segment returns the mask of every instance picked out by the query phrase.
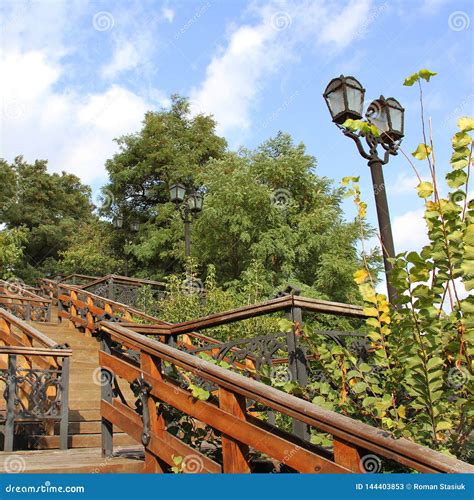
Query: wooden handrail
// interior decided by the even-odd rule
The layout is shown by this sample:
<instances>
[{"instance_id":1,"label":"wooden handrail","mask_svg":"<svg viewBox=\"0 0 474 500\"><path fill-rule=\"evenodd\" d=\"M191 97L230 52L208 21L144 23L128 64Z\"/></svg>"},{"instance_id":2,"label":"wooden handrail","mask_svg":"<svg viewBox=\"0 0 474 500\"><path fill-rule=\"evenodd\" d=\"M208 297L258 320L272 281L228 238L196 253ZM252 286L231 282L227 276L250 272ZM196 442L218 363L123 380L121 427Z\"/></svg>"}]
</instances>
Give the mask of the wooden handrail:
<instances>
[{"instance_id":1,"label":"wooden handrail","mask_svg":"<svg viewBox=\"0 0 474 500\"><path fill-rule=\"evenodd\" d=\"M15 354L23 356L40 356L63 357L69 357L73 354L71 349L55 348L52 349L35 347L13 346L0 346L0 354Z\"/></svg>"},{"instance_id":2,"label":"wooden handrail","mask_svg":"<svg viewBox=\"0 0 474 500\"><path fill-rule=\"evenodd\" d=\"M7 355L8 365L5 369L3 357L0 368L3 372L6 389L3 393L6 400L6 413L4 435L4 451L12 452L14 443L15 426L17 422L26 421L60 421L60 449L68 449L68 404L69 382L69 367L72 350L65 345L59 345L41 332L24 321L18 318L5 309L0 308L0 341L7 345L0 346L0 355ZM20 355L22 359L22 366L17 366L17 359ZM60 409L59 413L50 413L51 408ZM54 384L47 383L54 376ZM18 401L23 401L20 406L18 409ZM42 379L43 374L47 374L46 378Z\"/></svg>"},{"instance_id":3,"label":"wooden handrail","mask_svg":"<svg viewBox=\"0 0 474 500\"><path fill-rule=\"evenodd\" d=\"M110 274L80 286L81 289L86 289L100 283L106 282L112 280L117 283L127 283L141 285L149 285L153 286L166 287L166 283L147 279L142 279L112 274Z\"/></svg>"},{"instance_id":4,"label":"wooden handrail","mask_svg":"<svg viewBox=\"0 0 474 500\"><path fill-rule=\"evenodd\" d=\"M38 330L32 326L18 318L8 311L0 308L0 318L15 326L20 329L23 333L41 345L48 348L55 348L58 344L54 341Z\"/></svg>"},{"instance_id":5,"label":"wooden handrail","mask_svg":"<svg viewBox=\"0 0 474 500\"><path fill-rule=\"evenodd\" d=\"M141 357L153 359L156 366L165 361L217 385L220 390L236 401L240 398L247 398L263 404L283 414L290 416L334 437L336 457L336 448L344 446L355 452L359 449L363 449L422 472L469 473L474 472L474 467L470 465L405 439L394 439L386 432L345 416L317 406L308 402L200 359L169 346L134 332L116 323L103 322L100 327L104 333L109 335L111 340L140 351ZM234 444L255 446L262 443L255 439L255 433L246 437L245 430L257 433L256 428L249 426L244 404L237 410L234 403L226 410L235 416L235 411L242 411L240 424L234 417L234 428L225 427L222 423L223 413L208 402L196 401L190 406L185 404L185 399L190 397L189 392L173 386L171 381L164 379L162 373L141 367L137 367L102 351L99 358L102 367L130 381L142 377L152 386L150 391L152 395L181 410L186 407L192 416L207 423L212 427L221 428L231 436ZM115 414L120 414L120 406L115 405L110 401L102 401L102 411L112 420ZM277 437L270 434L267 439L274 440L274 448L265 443L265 450L277 449ZM347 471L347 463L341 466L340 472ZM234 447L231 456L240 455ZM328 464L324 460L322 467Z\"/></svg>"}]
</instances>

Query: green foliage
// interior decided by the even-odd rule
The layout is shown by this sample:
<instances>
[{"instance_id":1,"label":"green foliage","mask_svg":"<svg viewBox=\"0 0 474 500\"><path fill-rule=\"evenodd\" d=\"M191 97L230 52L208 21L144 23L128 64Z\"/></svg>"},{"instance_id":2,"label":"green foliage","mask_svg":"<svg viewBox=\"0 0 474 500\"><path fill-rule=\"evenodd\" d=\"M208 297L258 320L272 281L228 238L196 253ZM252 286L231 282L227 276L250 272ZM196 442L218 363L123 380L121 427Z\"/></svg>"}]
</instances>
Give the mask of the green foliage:
<instances>
[{"instance_id":1,"label":"green foliage","mask_svg":"<svg viewBox=\"0 0 474 500\"><path fill-rule=\"evenodd\" d=\"M360 120L348 119L341 125L351 131L355 132L359 131L363 134L369 134L378 137L380 133L377 127L369 122L365 120Z\"/></svg>"},{"instance_id":2,"label":"green foliage","mask_svg":"<svg viewBox=\"0 0 474 500\"><path fill-rule=\"evenodd\" d=\"M181 218L175 217L174 208L169 201L169 184L179 181L190 187L195 184L197 175L205 169L210 159L222 157L226 147L226 141L215 134L215 122L212 117L201 115L191 117L189 103L185 98L174 95L170 111L148 112L145 116L142 130L136 134L124 136L116 140L121 150L106 165L110 182L104 189L108 196L113 198L113 203L103 210L104 214L111 215L120 212L127 221L132 217L142 223L141 240L130 248L130 253L136 262L131 273L160 278L169 273L181 269L183 249L182 238L183 230Z\"/></svg>"},{"instance_id":3,"label":"green foliage","mask_svg":"<svg viewBox=\"0 0 474 500\"><path fill-rule=\"evenodd\" d=\"M412 156L427 163L432 176L430 181L419 180L418 193L425 201L425 213L429 242L421 251L404 252L394 259L391 282L398 292L398 307L391 308L384 295L376 292L370 268L366 266L354 274L369 315L366 326L371 345L370 358L362 362L341 346L330 348L309 332L308 338L317 355L318 363L324 370L326 381L311 384L316 391L315 403L364 418L394 433L467 460L471 459L468 449L469 439L473 429L472 364L474 329L474 301L472 296L461 297L460 282L468 291L474 287L474 202L467 199L469 174L472 163L472 138L467 132L473 129L473 120L464 116L458 123L459 130L453 138L452 170L446 176L447 185L454 190L441 197L440 181L436 178L433 145L420 144ZM428 81L432 73L421 73L408 78L408 84L422 78ZM352 191L356 204L361 205L359 190L353 186ZM356 183L358 179L346 178L344 184ZM363 206L358 218L363 218L366 210Z\"/></svg>"},{"instance_id":4,"label":"green foliage","mask_svg":"<svg viewBox=\"0 0 474 500\"><path fill-rule=\"evenodd\" d=\"M15 275L16 270L16 266L20 263L23 256L23 246L27 240L27 231L23 228L16 228L12 229L6 229L0 230L0 279L6 279Z\"/></svg>"},{"instance_id":5,"label":"green foliage","mask_svg":"<svg viewBox=\"0 0 474 500\"><path fill-rule=\"evenodd\" d=\"M77 273L102 276L108 274L115 273L120 274L120 271L123 267L123 261L116 256L113 243L115 235L110 225L97 219L92 219L86 223L78 223L76 229L68 238L68 245L66 250L60 252L61 261L59 265L60 270L65 274Z\"/></svg>"},{"instance_id":6,"label":"green foliage","mask_svg":"<svg viewBox=\"0 0 474 500\"><path fill-rule=\"evenodd\" d=\"M315 159L306 154L303 144L294 145L290 137L281 133L260 146L256 151L242 151L238 154L229 153L222 159L212 161L199 178L206 191L205 205L201 216L193 225L193 253L204 266L211 264L215 265L220 283L228 286L240 279L253 262L259 262L263 271L259 278L260 282L270 292L290 282L304 284L312 288L320 298L354 302L358 300L357 291L349 278L357 266L357 257L354 245L357 235L357 226L344 222L340 205L343 194L342 190L332 188L329 180L315 175Z\"/></svg>"},{"instance_id":7,"label":"green foliage","mask_svg":"<svg viewBox=\"0 0 474 500\"><path fill-rule=\"evenodd\" d=\"M82 184L76 176L69 174L48 174L47 169L47 162L38 160L29 165L20 155L10 164L3 160L0 161L0 221L6 224L10 229L25 227L28 231L28 238L24 245L23 261L17 267L17 274L24 279L32 278L35 273L40 275L53 270L60 251L67 249L67 237L74 232L79 221L85 221L92 217L90 202L90 189Z\"/></svg>"}]
</instances>

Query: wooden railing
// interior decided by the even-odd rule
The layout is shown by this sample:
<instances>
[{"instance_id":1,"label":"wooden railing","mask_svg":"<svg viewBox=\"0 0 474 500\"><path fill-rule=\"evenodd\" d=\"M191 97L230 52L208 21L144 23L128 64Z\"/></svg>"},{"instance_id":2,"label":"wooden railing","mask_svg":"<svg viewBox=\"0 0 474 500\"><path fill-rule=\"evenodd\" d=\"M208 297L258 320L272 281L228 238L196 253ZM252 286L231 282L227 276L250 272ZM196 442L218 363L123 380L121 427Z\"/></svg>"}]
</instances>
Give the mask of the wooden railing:
<instances>
[{"instance_id":1,"label":"wooden railing","mask_svg":"<svg viewBox=\"0 0 474 500\"><path fill-rule=\"evenodd\" d=\"M52 304L51 300L40 296L33 292L31 287L26 287L26 285L21 285L0 280L0 307L8 310L13 313L16 317L29 321L51 321L51 308Z\"/></svg>"},{"instance_id":2,"label":"wooden railing","mask_svg":"<svg viewBox=\"0 0 474 500\"><path fill-rule=\"evenodd\" d=\"M112 453L114 425L145 445L145 472L167 472L176 462L176 457L183 459L180 466L193 472L221 472L246 473L255 469L254 451L261 452L261 458L275 461L284 469L306 473L337 473L360 472L367 455L375 455L420 472L474 472L474 467L404 439L393 439L385 432L347 417L317 406L178 350L173 347L146 337L117 323L105 322L101 325L102 348L99 356L103 381L101 405L103 454L109 457ZM193 419L195 424L216 431L222 452L222 459L211 458L200 449L190 446L168 431L162 408L164 404ZM285 416L293 418L332 436L333 446L331 450L318 447L251 415L247 408L250 401L262 404ZM200 400L193 396L190 390L167 374L171 371L198 378L213 386L209 400ZM141 416L125 401L117 399L113 381L119 379L133 384L142 404ZM139 352L139 363L126 355L126 348Z\"/></svg>"},{"instance_id":3,"label":"wooden railing","mask_svg":"<svg viewBox=\"0 0 474 500\"><path fill-rule=\"evenodd\" d=\"M60 421L60 441L62 449L66 449L68 444L68 407L69 361L72 351L66 346L61 346L39 331L7 311L0 308L0 340L3 344L0 348L0 380L4 385L3 395L5 399L2 411L4 422L4 451L12 451L14 444L15 423L34 423L41 422L46 423L47 430L54 430L54 422Z\"/></svg>"}]
</instances>

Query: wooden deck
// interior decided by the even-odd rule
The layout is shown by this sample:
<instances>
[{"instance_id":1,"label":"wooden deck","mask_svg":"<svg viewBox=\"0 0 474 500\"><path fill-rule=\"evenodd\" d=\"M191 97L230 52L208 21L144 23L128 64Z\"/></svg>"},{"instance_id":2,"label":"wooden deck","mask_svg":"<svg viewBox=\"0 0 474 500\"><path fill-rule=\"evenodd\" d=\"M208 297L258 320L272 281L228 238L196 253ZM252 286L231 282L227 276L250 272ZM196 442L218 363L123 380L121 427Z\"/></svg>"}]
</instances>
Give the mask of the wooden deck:
<instances>
[{"instance_id":1,"label":"wooden deck","mask_svg":"<svg viewBox=\"0 0 474 500\"><path fill-rule=\"evenodd\" d=\"M114 458L103 458L101 452L101 417L100 413L101 385L99 359L99 344L96 339L87 335L72 327L68 326L68 322L41 322L35 321L29 323L57 344L68 344L73 353L70 360L69 401L68 450L60 450L59 423L54 430L54 434L48 435L44 434L28 436L28 447L32 449L27 451L0 452L0 473L9 472L54 473L129 473L142 472L144 462L142 445L129 436L119 431L114 437ZM130 389L124 388L124 394L132 397ZM53 308L53 318L57 317L57 310Z\"/></svg>"},{"instance_id":2,"label":"wooden deck","mask_svg":"<svg viewBox=\"0 0 474 500\"><path fill-rule=\"evenodd\" d=\"M89 448L62 450L17 451L12 453L0 452L0 474L16 472L14 473L140 473L143 469L143 449L137 447L133 448L124 447L116 449L114 458L104 458L101 454L101 448Z\"/></svg>"}]
</instances>

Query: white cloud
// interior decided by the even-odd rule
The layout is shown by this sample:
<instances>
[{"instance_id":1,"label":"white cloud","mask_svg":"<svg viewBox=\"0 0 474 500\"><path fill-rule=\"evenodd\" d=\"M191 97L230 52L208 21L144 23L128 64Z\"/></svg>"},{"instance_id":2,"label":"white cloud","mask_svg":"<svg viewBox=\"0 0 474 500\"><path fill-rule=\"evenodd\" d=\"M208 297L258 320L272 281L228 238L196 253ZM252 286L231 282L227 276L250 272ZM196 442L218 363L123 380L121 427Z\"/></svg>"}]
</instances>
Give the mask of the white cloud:
<instances>
[{"instance_id":1,"label":"white cloud","mask_svg":"<svg viewBox=\"0 0 474 500\"><path fill-rule=\"evenodd\" d=\"M103 67L101 71L101 76L106 79L110 79L115 77L122 72L133 69L139 64L141 59L139 49L138 51L136 43L126 41L119 44L116 49L110 62Z\"/></svg>"},{"instance_id":2,"label":"white cloud","mask_svg":"<svg viewBox=\"0 0 474 500\"><path fill-rule=\"evenodd\" d=\"M296 56L298 44L308 41L335 51L342 49L359 33L371 4L370 0L343 2L338 15L333 15L342 4L323 0L308 0L303 2L275 1L258 8L256 12L260 19L258 23L251 25L247 24L233 29L230 33L226 45L221 46L207 67L204 82L191 90L191 100L195 110L213 114L218 122L219 132L223 134L233 131L241 133L249 129L251 124L251 113L261 92L272 75L282 70Z\"/></svg>"},{"instance_id":3,"label":"white cloud","mask_svg":"<svg viewBox=\"0 0 474 500\"><path fill-rule=\"evenodd\" d=\"M170 23L172 23L174 19L175 15L175 14L174 10L167 6L166 6L162 8L161 13L162 18Z\"/></svg>"},{"instance_id":4,"label":"white cloud","mask_svg":"<svg viewBox=\"0 0 474 500\"><path fill-rule=\"evenodd\" d=\"M423 218L424 212L424 208L415 210L409 211L401 215L394 218L392 226L393 230L395 248L397 253L402 251L419 250L428 242L426 222Z\"/></svg>"},{"instance_id":5,"label":"white cloud","mask_svg":"<svg viewBox=\"0 0 474 500\"><path fill-rule=\"evenodd\" d=\"M401 171L398 175L394 183L391 184L391 191L395 194L402 194L411 193L411 194L415 193L416 187L420 182L415 174L411 175L404 171Z\"/></svg>"},{"instance_id":6,"label":"white cloud","mask_svg":"<svg viewBox=\"0 0 474 500\"><path fill-rule=\"evenodd\" d=\"M50 61L44 52L36 51L22 53L15 51L4 54L0 59L0 65L2 76L0 80L0 92L2 96L1 133L1 156L9 160L22 153L29 162L38 158L49 159L49 167L52 172L64 170L77 174L84 182L90 182L96 179L103 179L105 175L104 166L105 160L115 152L117 147L113 140L117 136L135 131L139 128L145 112L152 107L143 98L118 85L113 85L102 93L81 95L76 92L56 91L54 87L64 70L58 63Z\"/></svg>"}]
</instances>

